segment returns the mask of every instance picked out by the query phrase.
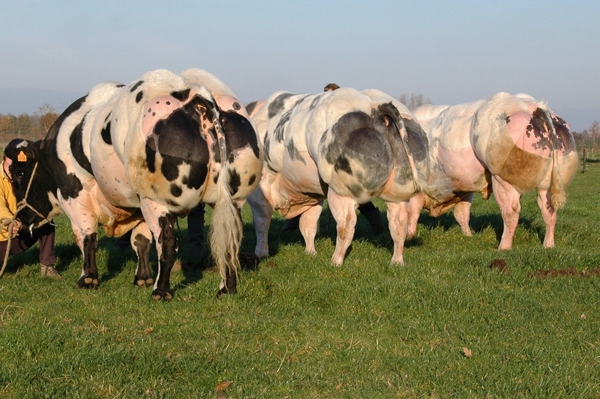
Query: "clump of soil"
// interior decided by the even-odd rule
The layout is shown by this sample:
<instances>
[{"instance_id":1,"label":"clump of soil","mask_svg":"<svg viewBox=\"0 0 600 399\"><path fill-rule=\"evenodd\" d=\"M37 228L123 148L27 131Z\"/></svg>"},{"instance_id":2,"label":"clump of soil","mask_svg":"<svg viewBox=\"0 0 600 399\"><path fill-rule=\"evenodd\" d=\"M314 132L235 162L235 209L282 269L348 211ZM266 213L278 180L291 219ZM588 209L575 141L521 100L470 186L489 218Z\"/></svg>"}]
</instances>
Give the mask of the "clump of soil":
<instances>
[{"instance_id":1,"label":"clump of soil","mask_svg":"<svg viewBox=\"0 0 600 399\"><path fill-rule=\"evenodd\" d=\"M502 259L493 259L489 267L493 270L497 270L502 273L510 273L510 269L506 262Z\"/></svg>"}]
</instances>

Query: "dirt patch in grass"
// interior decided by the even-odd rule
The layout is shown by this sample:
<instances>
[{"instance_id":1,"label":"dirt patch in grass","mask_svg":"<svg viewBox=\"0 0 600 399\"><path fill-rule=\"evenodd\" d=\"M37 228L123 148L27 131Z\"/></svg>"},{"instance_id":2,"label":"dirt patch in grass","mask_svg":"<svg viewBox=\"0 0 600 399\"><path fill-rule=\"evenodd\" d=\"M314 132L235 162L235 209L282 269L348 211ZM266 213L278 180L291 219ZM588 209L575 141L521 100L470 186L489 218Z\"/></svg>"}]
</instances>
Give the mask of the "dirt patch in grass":
<instances>
[{"instance_id":1,"label":"dirt patch in grass","mask_svg":"<svg viewBox=\"0 0 600 399\"><path fill-rule=\"evenodd\" d=\"M501 259L493 259L489 267L493 270L496 270L502 273L510 273L510 269L506 262L507 261L505 261Z\"/></svg>"}]
</instances>

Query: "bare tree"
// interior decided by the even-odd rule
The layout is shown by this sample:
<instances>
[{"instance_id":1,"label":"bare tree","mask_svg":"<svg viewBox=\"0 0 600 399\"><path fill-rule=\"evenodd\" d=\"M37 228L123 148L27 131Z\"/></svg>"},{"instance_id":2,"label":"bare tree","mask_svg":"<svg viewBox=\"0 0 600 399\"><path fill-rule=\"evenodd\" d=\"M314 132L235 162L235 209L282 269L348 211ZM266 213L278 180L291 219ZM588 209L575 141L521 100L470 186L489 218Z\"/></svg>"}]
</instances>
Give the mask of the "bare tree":
<instances>
[{"instance_id":1,"label":"bare tree","mask_svg":"<svg viewBox=\"0 0 600 399\"><path fill-rule=\"evenodd\" d=\"M425 98L423 94L418 94L413 93L409 94L404 94L400 95L399 100L402 103L410 110L413 110L424 104L430 104L432 103L429 98Z\"/></svg>"},{"instance_id":2,"label":"bare tree","mask_svg":"<svg viewBox=\"0 0 600 399\"><path fill-rule=\"evenodd\" d=\"M2 136L6 135L10 131L11 125L11 119L9 116L5 115L0 115L0 136Z\"/></svg>"},{"instance_id":3,"label":"bare tree","mask_svg":"<svg viewBox=\"0 0 600 399\"><path fill-rule=\"evenodd\" d=\"M592 143L592 145L600 145L600 124L596 119L587 130L590 136Z\"/></svg>"},{"instance_id":4,"label":"bare tree","mask_svg":"<svg viewBox=\"0 0 600 399\"><path fill-rule=\"evenodd\" d=\"M38 113L40 117L40 122L44 136L46 133L54 123L58 117L54 107L46 103L39 107Z\"/></svg>"}]
</instances>

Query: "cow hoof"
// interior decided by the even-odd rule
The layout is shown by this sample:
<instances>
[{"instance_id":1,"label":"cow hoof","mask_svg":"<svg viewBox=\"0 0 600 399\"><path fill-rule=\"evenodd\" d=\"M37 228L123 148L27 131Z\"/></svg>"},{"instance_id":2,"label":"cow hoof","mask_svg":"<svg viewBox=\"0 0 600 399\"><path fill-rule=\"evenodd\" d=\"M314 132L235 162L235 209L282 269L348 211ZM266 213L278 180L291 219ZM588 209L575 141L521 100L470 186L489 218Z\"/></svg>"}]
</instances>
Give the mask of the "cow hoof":
<instances>
[{"instance_id":1,"label":"cow hoof","mask_svg":"<svg viewBox=\"0 0 600 399\"><path fill-rule=\"evenodd\" d=\"M152 299L156 301L165 300L163 301L168 301L172 300L173 296L172 292L168 291L160 291L156 290L152 292Z\"/></svg>"},{"instance_id":2,"label":"cow hoof","mask_svg":"<svg viewBox=\"0 0 600 399\"><path fill-rule=\"evenodd\" d=\"M134 281L134 285L138 286L139 287L147 287L152 286L154 282L153 279L154 278L145 278L147 279L141 278L136 278Z\"/></svg>"},{"instance_id":3,"label":"cow hoof","mask_svg":"<svg viewBox=\"0 0 600 399\"><path fill-rule=\"evenodd\" d=\"M237 291L236 287L233 288L228 290L227 288L223 287L218 290L216 297L218 298L224 295L233 294L235 294Z\"/></svg>"},{"instance_id":4,"label":"cow hoof","mask_svg":"<svg viewBox=\"0 0 600 399\"><path fill-rule=\"evenodd\" d=\"M99 285L99 282L97 278L85 277L82 276L78 281L76 285L77 288L86 289L97 289Z\"/></svg>"}]
</instances>

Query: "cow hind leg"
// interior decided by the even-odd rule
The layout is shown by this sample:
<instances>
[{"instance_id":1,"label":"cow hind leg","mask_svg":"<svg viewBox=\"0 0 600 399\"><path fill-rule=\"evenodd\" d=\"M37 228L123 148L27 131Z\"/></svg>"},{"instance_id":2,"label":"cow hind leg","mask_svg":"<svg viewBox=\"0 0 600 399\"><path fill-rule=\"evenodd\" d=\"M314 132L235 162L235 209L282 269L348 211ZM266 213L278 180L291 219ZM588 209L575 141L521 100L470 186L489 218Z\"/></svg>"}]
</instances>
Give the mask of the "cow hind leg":
<instances>
[{"instance_id":1,"label":"cow hind leg","mask_svg":"<svg viewBox=\"0 0 600 399\"><path fill-rule=\"evenodd\" d=\"M461 199L461 201L456 204L454 210L454 216L456 220L459 224L461 228L464 235L469 237L473 235L472 234L469 224L470 218L470 211L473 198L473 192L466 197Z\"/></svg>"},{"instance_id":2,"label":"cow hind leg","mask_svg":"<svg viewBox=\"0 0 600 399\"><path fill-rule=\"evenodd\" d=\"M391 261L392 264L404 264L403 253L405 240L407 235L408 217L408 201L403 201L401 202L386 202L388 220L390 233L394 244L394 249Z\"/></svg>"},{"instance_id":3,"label":"cow hind leg","mask_svg":"<svg viewBox=\"0 0 600 399\"><path fill-rule=\"evenodd\" d=\"M97 233L94 233L86 235L82 238L78 238L84 259L84 263L81 276L76 284L77 288L96 289L99 285L97 265L96 264L96 255L98 239L97 238Z\"/></svg>"},{"instance_id":4,"label":"cow hind leg","mask_svg":"<svg viewBox=\"0 0 600 399\"><path fill-rule=\"evenodd\" d=\"M159 271L157 281L155 282L154 289L152 293L153 300L162 300L169 301L174 297L170 287L170 273L177 256L177 240L174 227L176 216L168 213L164 216L159 217L158 221L160 228L160 233L157 242L157 247L159 255Z\"/></svg>"},{"instance_id":5,"label":"cow hind leg","mask_svg":"<svg viewBox=\"0 0 600 399\"><path fill-rule=\"evenodd\" d=\"M538 190L537 202L542 214L546 229L543 244L544 248L551 248L555 246L554 238L555 228L557 221L557 213L553 206L552 207L551 195L548 190Z\"/></svg>"},{"instance_id":6,"label":"cow hind leg","mask_svg":"<svg viewBox=\"0 0 600 399\"><path fill-rule=\"evenodd\" d=\"M521 207L520 204L520 194L512 185L496 175L495 174L492 178L493 193L500 208L503 221L503 231L500 244L498 248L500 250L507 250L511 249L518 222Z\"/></svg>"},{"instance_id":7,"label":"cow hind leg","mask_svg":"<svg viewBox=\"0 0 600 399\"><path fill-rule=\"evenodd\" d=\"M331 264L338 266L342 265L347 251L352 241L354 235L357 218L356 211L358 203L350 198L339 196L332 188L328 192L328 199L331 212L337 224L337 234L335 250L331 260Z\"/></svg>"},{"instance_id":8,"label":"cow hind leg","mask_svg":"<svg viewBox=\"0 0 600 399\"><path fill-rule=\"evenodd\" d=\"M274 210L268 202L259 187L252 192L247 199L247 201L252 210L252 216L256 234L256 241L255 254L259 260L268 257L269 253L268 238L268 234L273 212Z\"/></svg>"},{"instance_id":9,"label":"cow hind leg","mask_svg":"<svg viewBox=\"0 0 600 399\"><path fill-rule=\"evenodd\" d=\"M149 264L149 258L152 242L152 235L147 224L144 222L140 222L133 230L131 236L131 245L138 257L138 262L134 279L134 285L141 287L148 286L152 286L154 282Z\"/></svg>"},{"instance_id":10,"label":"cow hind leg","mask_svg":"<svg viewBox=\"0 0 600 399\"><path fill-rule=\"evenodd\" d=\"M408 229L407 238L410 239L415 238L416 234L418 222L419 217L424 205L424 195L420 193L410 198L408 208Z\"/></svg>"},{"instance_id":11,"label":"cow hind leg","mask_svg":"<svg viewBox=\"0 0 600 399\"><path fill-rule=\"evenodd\" d=\"M300 230L303 237L305 241L305 252L312 255L316 255L317 253L315 246L315 239L318 229L318 225L319 217L322 211L323 206L321 202L319 204L310 208L301 215L299 225Z\"/></svg>"}]
</instances>

